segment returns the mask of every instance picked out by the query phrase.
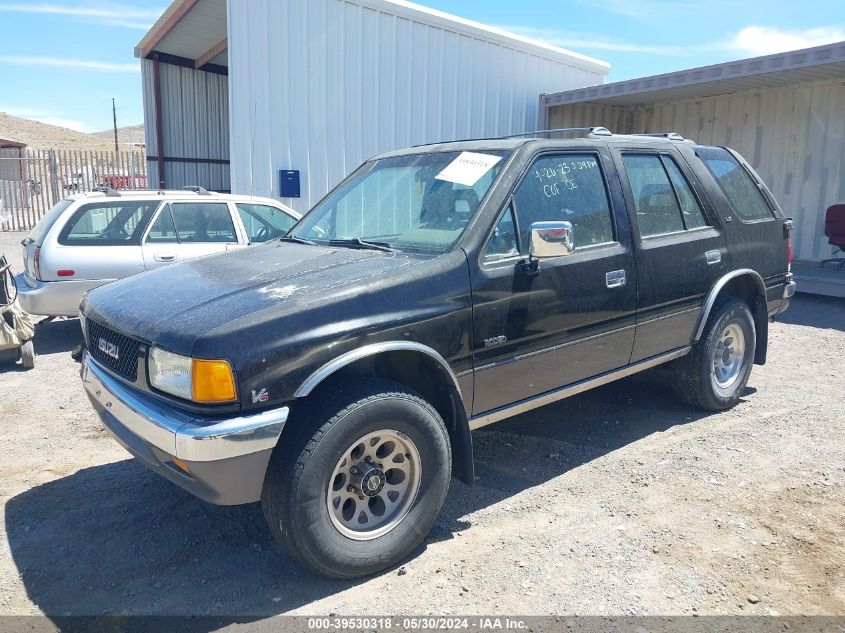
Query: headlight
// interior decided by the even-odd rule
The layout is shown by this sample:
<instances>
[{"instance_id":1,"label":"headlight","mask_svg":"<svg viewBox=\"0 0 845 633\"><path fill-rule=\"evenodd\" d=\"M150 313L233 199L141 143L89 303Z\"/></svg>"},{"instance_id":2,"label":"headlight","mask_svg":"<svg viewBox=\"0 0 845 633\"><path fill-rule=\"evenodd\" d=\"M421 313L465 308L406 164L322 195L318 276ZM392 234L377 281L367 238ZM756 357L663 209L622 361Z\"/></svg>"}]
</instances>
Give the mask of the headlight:
<instances>
[{"instance_id":1,"label":"headlight","mask_svg":"<svg viewBox=\"0 0 845 633\"><path fill-rule=\"evenodd\" d=\"M149 358L149 372L151 385L163 391L188 400L192 399L192 383L191 379L192 359L187 357L171 353L159 348L152 347Z\"/></svg>"},{"instance_id":2,"label":"headlight","mask_svg":"<svg viewBox=\"0 0 845 633\"><path fill-rule=\"evenodd\" d=\"M233 374L229 363L224 360L193 359L188 357L171 353L153 346L149 356L149 372L151 385L160 390L184 399L205 403L226 402L236 400L236 392Z\"/></svg>"}]
</instances>

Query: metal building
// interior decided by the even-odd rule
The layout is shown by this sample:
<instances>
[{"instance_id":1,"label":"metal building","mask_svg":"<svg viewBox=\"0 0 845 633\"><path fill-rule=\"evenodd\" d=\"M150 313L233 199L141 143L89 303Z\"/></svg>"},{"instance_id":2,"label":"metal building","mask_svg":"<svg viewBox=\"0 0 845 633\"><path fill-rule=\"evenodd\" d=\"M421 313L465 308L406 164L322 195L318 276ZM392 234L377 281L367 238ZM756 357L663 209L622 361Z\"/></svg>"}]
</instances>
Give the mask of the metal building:
<instances>
[{"instance_id":1,"label":"metal building","mask_svg":"<svg viewBox=\"0 0 845 633\"><path fill-rule=\"evenodd\" d=\"M787 215L795 218L794 251L796 259L811 263L831 256L833 250L824 234L824 212L829 205L845 202L845 41L824 46L664 74L542 95L540 123L554 127L601 125L621 133L673 131L701 143L730 146L743 154L772 190ZM806 281L798 287L808 290L820 274L813 264L802 271ZM824 293L844 296L845 277L837 290L829 284Z\"/></svg>"},{"instance_id":2,"label":"metal building","mask_svg":"<svg viewBox=\"0 0 845 633\"><path fill-rule=\"evenodd\" d=\"M610 68L606 63L408 2L389 0L175 0L135 49L142 62L146 131L150 181L164 188L196 183L209 188L276 197L302 212L369 156L409 145L468 137L503 135L531 130L538 119L539 93L600 83ZM298 183L301 197L287 197L291 191Z\"/></svg>"}]
</instances>

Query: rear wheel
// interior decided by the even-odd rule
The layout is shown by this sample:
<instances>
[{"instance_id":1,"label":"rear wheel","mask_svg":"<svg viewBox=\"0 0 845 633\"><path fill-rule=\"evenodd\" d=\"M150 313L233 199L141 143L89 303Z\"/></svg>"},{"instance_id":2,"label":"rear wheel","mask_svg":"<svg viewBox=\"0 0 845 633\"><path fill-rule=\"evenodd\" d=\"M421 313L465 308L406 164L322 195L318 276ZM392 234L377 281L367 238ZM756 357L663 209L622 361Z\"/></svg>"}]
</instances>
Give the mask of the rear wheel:
<instances>
[{"instance_id":1,"label":"rear wheel","mask_svg":"<svg viewBox=\"0 0 845 633\"><path fill-rule=\"evenodd\" d=\"M673 367L677 372L674 386L680 397L688 403L708 411L719 411L728 409L736 404L749 379L755 354L756 331L751 311L746 303L736 298L729 298L714 307L701 338L693 347L689 354L675 363Z\"/></svg>"},{"instance_id":2,"label":"rear wheel","mask_svg":"<svg viewBox=\"0 0 845 633\"><path fill-rule=\"evenodd\" d=\"M417 394L396 383L370 379L363 384L343 386L333 397L300 410L288 424L302 424L283 436L270 462L262 496L262 508L272 532L292 557L319 574L343 578L369 575L398 563L419 545L431 528L445 499L450 478L451 456L447 430L437 411Z\"/></svg>"}]
</instances>

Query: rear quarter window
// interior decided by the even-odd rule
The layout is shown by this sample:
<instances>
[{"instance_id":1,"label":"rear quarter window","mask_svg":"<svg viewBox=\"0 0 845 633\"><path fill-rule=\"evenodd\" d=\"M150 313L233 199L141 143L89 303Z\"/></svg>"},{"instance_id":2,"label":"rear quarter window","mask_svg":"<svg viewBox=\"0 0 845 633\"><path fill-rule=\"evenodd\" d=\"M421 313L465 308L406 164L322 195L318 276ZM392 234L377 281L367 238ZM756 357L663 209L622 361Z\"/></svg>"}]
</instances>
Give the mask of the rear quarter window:
<instances>
[{"instance_id":1,"label":"rear quarter window","mask_svg":"<svg viewBox=\"0 0 845 633\"><path fill-rule=\"evenodd\" d=\"M746 170L729 151L723 148L711 147L700 147L696 149L696 154L702 161L713 176L728 199L737 215L744 221L756 221L774 218L773 212L757 185Z\"/></svg>"},{"instance_id":2,"label":"rear quarter window","mask_svg":"<svg viewBox=\"0 0 845 633\"><path fill-rule=\"evenodd\" d=\"M79 208L71 217L60 233L58 241L63 245L95 246L100 245L138 245L145 228L160 202L156 200L146 201L116 201L90 203Z\"/></svg>"},{"instance_id":3,"label":"rear quarter window","mask_svg":"<svg viewBox=\"0 0 845 633\"><path fill-rule=\"evenodd\" d=\"M72 199L64 199L59 202L50 209L37 223L28 236L35 244L40 245L48 232L65 210L69 208L74 202Z\"/></svg>"}]
</instances>

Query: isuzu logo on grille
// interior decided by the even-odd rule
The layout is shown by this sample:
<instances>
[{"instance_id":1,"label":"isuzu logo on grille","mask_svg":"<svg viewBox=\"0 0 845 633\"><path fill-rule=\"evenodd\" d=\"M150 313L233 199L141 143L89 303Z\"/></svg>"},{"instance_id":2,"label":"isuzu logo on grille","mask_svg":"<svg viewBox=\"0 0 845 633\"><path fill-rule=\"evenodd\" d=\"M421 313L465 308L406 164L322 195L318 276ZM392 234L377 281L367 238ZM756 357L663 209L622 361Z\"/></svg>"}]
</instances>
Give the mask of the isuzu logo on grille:
<instances>
[{"instance_id":1,"label":"isuzu logo on grille","mask_svg":"<svg viewBox=\"0 0 845 633\"><path fill-rule=\"evenodd\" d=\"M110 342L102 337L98 337L98 347L100 351L116 360L120 359L119 358L119 350L118 346Z\"/></svg>"}]
</instances>

